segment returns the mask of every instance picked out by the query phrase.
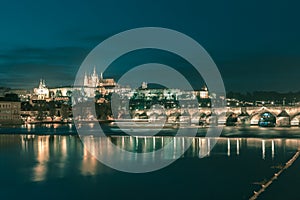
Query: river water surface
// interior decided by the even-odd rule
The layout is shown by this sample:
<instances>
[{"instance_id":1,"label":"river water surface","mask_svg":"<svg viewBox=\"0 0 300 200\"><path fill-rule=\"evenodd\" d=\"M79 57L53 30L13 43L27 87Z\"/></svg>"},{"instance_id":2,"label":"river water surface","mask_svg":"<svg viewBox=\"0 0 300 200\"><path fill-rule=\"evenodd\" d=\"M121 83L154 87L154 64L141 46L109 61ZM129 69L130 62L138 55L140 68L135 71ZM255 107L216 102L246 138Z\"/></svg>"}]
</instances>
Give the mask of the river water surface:
<instances>
[{"instance_id":1,"label":"river water surface","mask_svg":"<svg viewBox=\"0 0 300 200\"><path fill-rule=\"evenodd\" d=\"M150 173L134 174L117 171L106 166L93 157L83 146L80 139L74 132L74 127L68 126L54 127L36 127L28 129L28 127L8 127L0 129L0 185L1 199L248 199L279 171L283 168L285 164L293 157L300 147L300 141L297 137L300 132L299 128L289 129L270 129L250 128L246 129L232 128L225 128L221 138L206 138L202 137L190 138L176 138L169 136L145 137L135 137L114 135L99 139L110 141L128 151L149 151L153 148L158 148L169 142L175 142L174 151L182 148L185 143L190 141L191 145L182 157L167 167ZM300 160L296 160L291 167L286 170L260 195L260 199L299 199L300 195L296 190L300 184ZM208 147L214 141L218 142L210 153ZM166 152L165 159L171 159L174 152ZM204 130L200 130L200 136Z\"/></svg>"}]
</instances>

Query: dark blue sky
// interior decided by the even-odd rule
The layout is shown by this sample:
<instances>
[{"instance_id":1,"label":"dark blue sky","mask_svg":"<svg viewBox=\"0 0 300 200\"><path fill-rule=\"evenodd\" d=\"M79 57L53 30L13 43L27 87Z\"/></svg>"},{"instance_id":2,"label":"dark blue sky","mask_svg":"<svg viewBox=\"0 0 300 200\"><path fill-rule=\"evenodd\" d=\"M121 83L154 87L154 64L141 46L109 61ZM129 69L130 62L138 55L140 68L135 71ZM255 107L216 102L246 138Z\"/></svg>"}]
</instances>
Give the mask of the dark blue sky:
<instances>
[{"instance_id":1,"label":"dark blue sky","mask_svg":"<svg viewBox=\"0 0 300 200\"><path fill-rule=\"evenodd\" d=\"M267 1L255 0L235 1L231 0L217 1L202 1L198 0L186 2L182 1L116 1L112 2L71 0L73 1L55 0L36 1L32 0L19 1L15 0L2 0L0 4L0 86L6 86L16 88L31 88L37 85L40 77L44 77L49 86L69 85L73 83L77 71L81 63L88 53L92 49L104 39L121 31L138 27L153 26L169 28L182 32L190 36L200 43L209 53L216 63L223 77L226 89L237 91L269 90L286 91L300 91L300 22L299 1Z\"/></svg>"}]
</instances>

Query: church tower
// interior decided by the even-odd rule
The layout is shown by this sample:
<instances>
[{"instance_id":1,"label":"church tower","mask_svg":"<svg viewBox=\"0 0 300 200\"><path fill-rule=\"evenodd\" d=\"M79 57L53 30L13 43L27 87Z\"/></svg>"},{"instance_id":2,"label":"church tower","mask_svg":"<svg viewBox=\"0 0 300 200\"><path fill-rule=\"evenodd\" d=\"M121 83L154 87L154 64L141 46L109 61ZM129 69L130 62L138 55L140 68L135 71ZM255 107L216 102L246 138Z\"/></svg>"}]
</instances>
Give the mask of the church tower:
<instances>
[{"instance_id":1,"label":"church tower","mask_svg":"<svg viewBox=\"0 0 300 200\"><path fill-rule=\"evenodd\" d=\"M89 85L89 80L87 75L85 71L84 80L84 84L82 85L87 86Z\"/></svg>"},{"instance_id":2,"label":"church tower","mask_svg":"<svg viewBox=\"0 0 300 200\"><path fill-rule=\"evenodd\" d=\"M99 80L98 76L96 72L96 67L94 67L93 73L91 77L91 81L92 81L91 87L97 87L98 85Z\"/></svg>"},{"instance_id":3,"label":"church tower","mask_svg":"<svg viewBox=\"0 0 300 200\"><path fill-rule=\"evenodd\" d=\"M41 79L40 80L38 88L34 88L34 92L38 99L39 100L44 100L49 98L49 91L47 87L46 88L45 80Z\"/></svg>"}]
</instances>

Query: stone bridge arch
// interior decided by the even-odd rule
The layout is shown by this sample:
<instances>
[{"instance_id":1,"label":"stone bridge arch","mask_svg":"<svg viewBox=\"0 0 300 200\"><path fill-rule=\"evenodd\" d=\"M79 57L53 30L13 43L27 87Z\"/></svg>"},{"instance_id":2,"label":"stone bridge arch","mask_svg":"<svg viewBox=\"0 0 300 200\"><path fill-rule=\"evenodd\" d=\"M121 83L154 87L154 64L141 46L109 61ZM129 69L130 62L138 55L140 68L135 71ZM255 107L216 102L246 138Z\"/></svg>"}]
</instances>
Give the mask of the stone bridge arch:
<instances>
[{"instance_id":1,"label":"stone bridge arch","mask_svg":"<svg viewBox=\"0 0 300 200\"><path fill-rule=\"evenodd\" d=\"M275 118L276 119L278 114L280 113L275 112L272 110L268 109L264 107L261 108L261 109L256 112L251 113L249 117L250 125L258 125L260 118L260 117L263 113L267 113L267 112L272 114Z\"/></svg>"},{"instance_id":2,"label":"stone bridge arch","mask_svg":"<svg viewBox=\"0 0 300 200\"><path fill-rule=\"evenodd\" d=\"M236 125L238 121L238 117L239 115L234 112L227 112L226 115L226 120L225 124L228 126L232 126Z\"/></svg>"},{"instance_id":3,"label":"stone bridge arch","mask_svg":"<svg viewBox=\"0 0 300 200\"><path fill-rule=\"evenodd\" d=\"M300 112L298 113L294 113L296 114L292 115L290 119L291 119L291 126L299 126L300 124Z\"/></svg>"}]
</instances>

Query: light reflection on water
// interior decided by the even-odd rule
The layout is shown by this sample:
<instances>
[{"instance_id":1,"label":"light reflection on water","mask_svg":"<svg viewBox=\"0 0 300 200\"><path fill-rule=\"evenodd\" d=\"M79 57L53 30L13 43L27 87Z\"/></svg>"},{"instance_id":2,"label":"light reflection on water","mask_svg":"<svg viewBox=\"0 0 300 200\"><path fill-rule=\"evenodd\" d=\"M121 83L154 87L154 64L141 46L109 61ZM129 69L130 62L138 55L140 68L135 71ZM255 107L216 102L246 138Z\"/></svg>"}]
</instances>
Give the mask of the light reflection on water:
<instances>
[{"instance_id":1,"label":"light reflection on water","mask_svg":"<svg viewBox=\"0 0 300 200\"><path fill-rule=\"evenodd\" d=\"M44 136L40 138L38 138L37 143L33 144L37 146L36 148L35 146L36 151L34 151L37 162L36 166L33 169L33 176L32 180L35 181L42 181L44 180L47 173L48 167L47 169L47 164L49 160L49 136Z\"/></svg>"},{"instance_id":2,"label":"light reflection on water","mask_svg":"<svg viewBox=\"0 0 300 200\"><path fill-rule=\"evenodd\" d=\"M116 156L112 153L108 143L112 143L118 147L127 151L140 153L145 152L151 153L169 144L171 148L162 155L164 160L173 159L176 153L182 153L188 144L192 144L179 160L164 169L151 173L138 175L118 172L100 163L84 148L78 136L74 135L17 135L13 134L14 129L1 129L0 131L10 132L12 134L0 135L0 190L1 194L14 190L24 191L15 195L17 199L22 197L25 192L38 198L43 195L50 187L53 194L65 192L66 198L73 194L76 199L78 195L83 198L85 194L81 189L89 191L93 195L104 194L108 193L106 199L117 199L131 197L132 188L138 188L137 192L142 198L149 188L158 185L155 190L168 197L175 199L187 191L196 199L202 195L208 199L214 194L215 199L247 199L253 195L253 190L258 191L260 184L271 177L293 156L300 146L299 134L296 129L275 130L251 128L246 130L225 128L224 133L233 138L209 138L199 137L195 138L187 137L173 137L169 136L159 137L150 137L144 136L136 137L126 136L94 137L85 137L86 141L90 142L92 153L101 152L111 156ZM30 131L47 134L54 131L54 127L46 128L37 127L30 127ZM64 133L71 131L75 127L63 126L54 133ZM143 158L142 162L147 163L156 159L155 154ZM274 134L278 136L284 134L295 138L271 138ZM138 159L135 157L122 157L119 162ZM255 137L262 137L266 136L269 138L246 138L245 134ZM155 192L150 194L148 199L154 199L156 196ZM209 149L217 140L217 144L210 153ZM182 190L174 190L174 187L182 186ZM297 173L299 162L294 165ZM288 185L298 184L289 180ZM284 176L275 181L281 182ZM116 186L120 192L115 193ZM37 192L36 187L43 190ZM219 193L214 193L217 187ZM294 170L292 168L285 175ZM116 198L109 198L112 194ZM268 190L273 192L272 187ZM10 195L16 193L12 191ZM286 182L281 184L285 186ZM183 187L180 183L184 183Z\"/></svg>"},{"instance_id":3,"label":"light reflection on water","mask_svg":"<svg viewBox=\"0 0 300 200\"><path fill-rule=\"evenodd\" d=\"M220 156L225 157L242 157L251 153L258 159L282 162L289 158L291 153L296 152L300 145L300 140L294 139L278 139L238 138L194 138L172 137L142 137L120 136L114 136L110 137L88 137L87 139L93 146L92 151L105 153L109 156L114 156L109 147L108 143L112 142L120 148L133 152L151 152L160 148L169 143L173 143L172 150L164 153L163 159L173 159L174 152L182 152L188 142L191 142L191 146L184 154L181 159L186 158L201 158L205 156L212 158ZM25 160L18 166L10 166L14 168L22 168L29 169L22 174L27 177L28 181L43 181L53 178L60 178L74 174L79 174L83 176L105 173L112 173L111 169L104 166L95 159L82 145L80 139L76 136L60 136L14 135L0 135L0 153L2 149L10 156L17 158L21 155ZM219 140L211 152L209 152L210 146L215 140ZM19 152L10 151L7 149L19 149ZM136 159L135 157L127 158L120 160L131 159ZM149 160L143 160L146 164ZM152 160L156 159L153 154Z\"/></svg>"},{"instance_id":4,"label":"light reflection on water","mask_svg":"<svg viewBox=\"0 0 300 200\"><path fill-rule=\"evenodd\" d=\"M175 191L171 194L167 191L174 190L173 184L178 184L174 180L187 184L182 191L188 190L195 197L199 197L196 189L203 188L201 192L208 199L213 191L218 187L219 194L229 198L234 191L236 199L248 199L257 188L257 184L273 176L280 166L284 165L294 154L300 146L300 139L289 139L271 138L267 139L255 138L207 138L199 137L195 138L187 137L149 137L113 136L104 138L94 137L87 137L86 140L92 144L92 153L101 152L111 156L115 156L109 147L111 142L120 148L132 152L152 152L170 143L171 148L162 155L164 160L173 159L175 152L182 153L187 144L192 144L179 160L164 169L151 173L138 175L122 173L105 166L99 162L84 148L78 136L46 135L0 135L0 177L2 181L0 185L0 191L4 192L12 188L19 190L33 189L31 183L40 188L50 188L58 193L67 189L66 196L70 196L70 191L75 196L83 194L80 190L82 187L97 196L100 189L103 193L108 190L117 197L111 199L119 199L123 195L114 194L113 188L117 187L130 197L130 193L126 185L131 185L138 188L142 196L149 188L140 188L145 185L149 187L156 184L162 184L155 189L164 194L173 196L175 200L181 190ZM142 161L146 164L156 159L155 154L150 157L144 157ZM119 162L138 159L135 157L122 157ZM211 145L218 141L211 152L209 150ZM172 182L170 186L166 185Z\"/></svg>"},{"instance_id":5,"label":"light reflection on water","mask_svg":"<svg viewBox=\"0 0 300 200\"><path fill-rule=\"evenodd\" d=\"M52 176L58 178L62 178L68 173L68 169L73 168L78 168L80 174L84 175L93 175L97 172L96 167L99 162L86 151L82 146L79 139L75 136L61 136L53 135L49 136L25 135L14 136L16 137L20 137L21 145L21 149L20 149L22 156L31 158L33 159L32 166L32 170L29 171L31 181L43 181ZM7 135L1 135L0 138L6 137L8 138L12 136ZM74 163L75 160L75 165L70 165L70 163ZM49 172L49 168L51 168L51 172Z\"/></svg>"}]
</instances>

